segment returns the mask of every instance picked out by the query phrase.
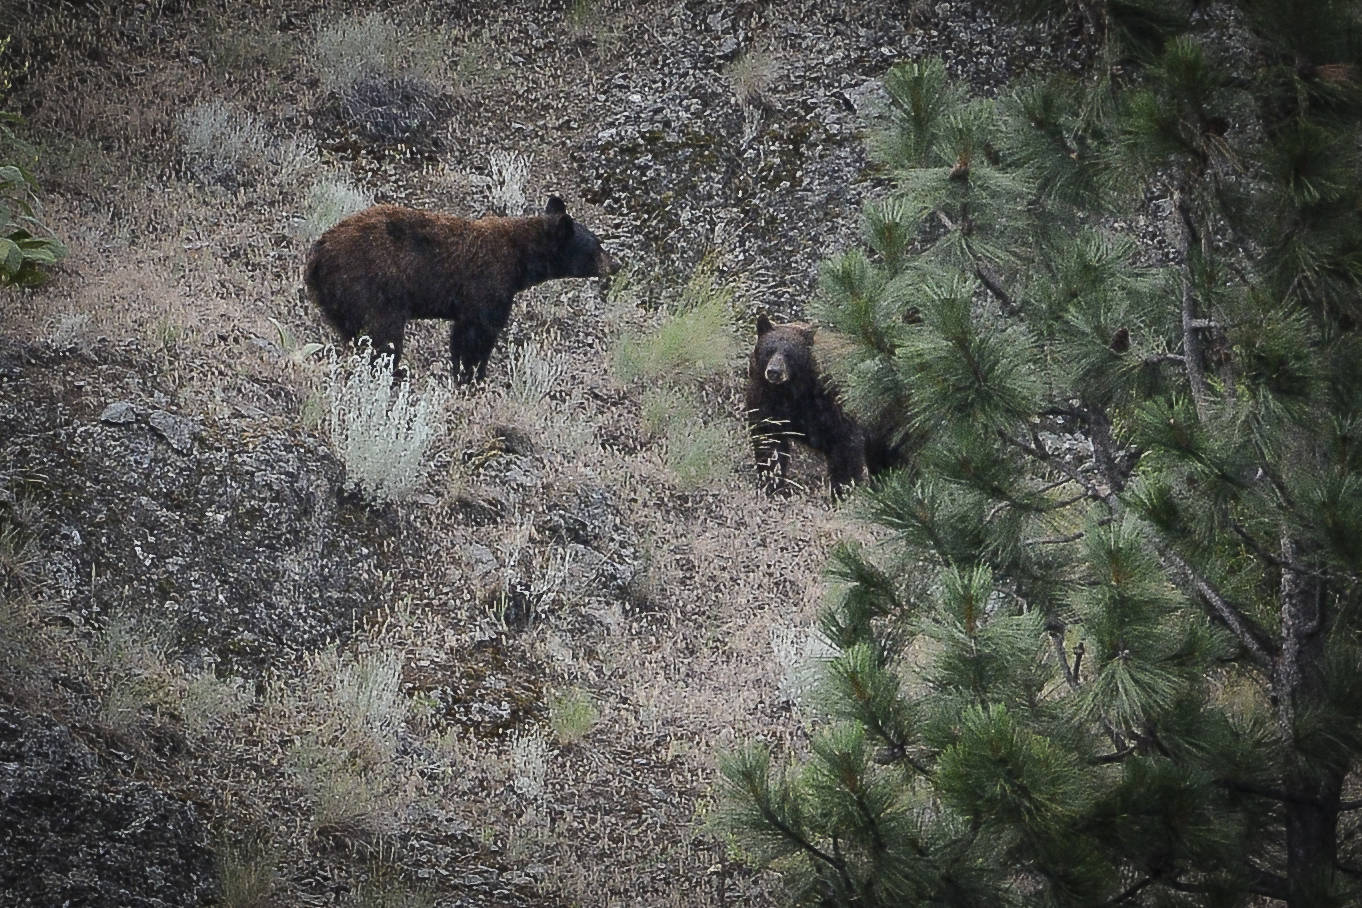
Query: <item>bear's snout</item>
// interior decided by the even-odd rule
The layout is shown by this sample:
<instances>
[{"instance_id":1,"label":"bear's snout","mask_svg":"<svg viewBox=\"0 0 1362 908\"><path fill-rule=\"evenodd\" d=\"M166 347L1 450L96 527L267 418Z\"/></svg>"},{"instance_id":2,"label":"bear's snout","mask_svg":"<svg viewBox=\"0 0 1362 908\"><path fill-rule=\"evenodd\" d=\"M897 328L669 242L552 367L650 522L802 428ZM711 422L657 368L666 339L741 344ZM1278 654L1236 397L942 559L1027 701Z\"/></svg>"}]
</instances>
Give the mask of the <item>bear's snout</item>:
<instances>
[{"instance_id":1,"label":"bear's snout","mask_svg":"<svg viewBox=\"0 0 1362 908\"><path fill-rule=\"evenodd\" d=\"M603 277L608 277L617 273L621 270L621 265L619 261L608 253L602 250L598 266L599 272Z\"/></svg>"},{"instance_id":2,"label":"bear's snout","mask_svg":"<svg viewBox=\"0 0 1362 908\"><path fill-rule=\"evenodd\" d=\"M770 384L775 385L783 384L788 380L789 374L787 363L783 354L778 353L769 360L764 371L765 380Z\"/></svg>"}]
</instances>

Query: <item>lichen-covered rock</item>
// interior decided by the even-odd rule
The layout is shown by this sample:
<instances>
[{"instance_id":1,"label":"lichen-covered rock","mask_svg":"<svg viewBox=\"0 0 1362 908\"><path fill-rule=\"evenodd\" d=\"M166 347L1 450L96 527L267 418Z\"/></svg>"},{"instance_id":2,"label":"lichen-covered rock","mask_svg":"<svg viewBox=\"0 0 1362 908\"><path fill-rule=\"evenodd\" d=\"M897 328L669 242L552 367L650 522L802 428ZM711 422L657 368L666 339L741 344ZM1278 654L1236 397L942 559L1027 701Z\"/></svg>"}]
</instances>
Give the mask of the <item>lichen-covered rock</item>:
<instances>
[{"instance_id":1,"label":"lichen-covered rock","mask_svg":"<svg viewBox=\"0 0 1362 908\"><path fill-rule=\"evenodd\" d=\"M79 905L94 908L164 908L210 904L218 886L206 829L192 804L179 801L145 781L123 778L68 728L49 719L0 704L0 901L9 906Z\"/></svg>"},{"instance_id":2,"label":"lichen-covered rock","mask_svg":"<svg viewBox=\"0 0 1362 908\"><path fill-rule=\"evenodd\" d=\"M171 626L172 654L255 670L328 639L347 636L359 617L387 603L385 572L409 545L421 546L422 535L393 512L373 511L338 497L340 466L323 442L280 425L216 424L162 411L162 420L108 425L99 409L68 405L60 398L67 375L60 360L23 366L25 406L0 406L0 435L13 442L0 447L0 486L31 502L38 519L35 531L46 573L74 623L97 626L117 612ZM128 387L126 397L135 402L138 388Z\"/></svg>"}]
</instances>

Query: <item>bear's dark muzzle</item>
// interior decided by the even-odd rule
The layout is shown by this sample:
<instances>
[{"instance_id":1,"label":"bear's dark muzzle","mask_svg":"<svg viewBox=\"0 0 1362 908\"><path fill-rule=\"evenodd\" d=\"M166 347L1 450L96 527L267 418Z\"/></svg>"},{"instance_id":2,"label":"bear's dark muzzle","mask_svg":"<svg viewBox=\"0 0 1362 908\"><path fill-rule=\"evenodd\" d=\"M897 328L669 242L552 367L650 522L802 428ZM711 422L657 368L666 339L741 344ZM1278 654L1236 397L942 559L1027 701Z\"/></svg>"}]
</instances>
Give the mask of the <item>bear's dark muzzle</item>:
<instances>
[{"instance_id":1,"label":"bear's dark muzzle","mask_svg":"<svg viewBox=\"0 0 1362 908\"><path fill-rule=\"evenodd\" d=\"M788 370L782 355L778 354L768 362L764 371L765 380L772 385L779 385L784 383L789 379Z\"/></svg>"}]
</instances>

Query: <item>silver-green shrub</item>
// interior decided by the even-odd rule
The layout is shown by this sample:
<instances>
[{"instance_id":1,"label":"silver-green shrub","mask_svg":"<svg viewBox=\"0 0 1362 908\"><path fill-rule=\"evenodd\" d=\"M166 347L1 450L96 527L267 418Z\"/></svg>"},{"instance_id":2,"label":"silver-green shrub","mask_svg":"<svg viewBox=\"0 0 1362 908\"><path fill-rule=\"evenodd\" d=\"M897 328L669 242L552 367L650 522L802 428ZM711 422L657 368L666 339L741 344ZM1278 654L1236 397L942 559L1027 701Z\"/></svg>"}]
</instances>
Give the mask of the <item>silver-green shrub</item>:
<instances>
[{"instance_id":1,"label":"silver-green shrub","mask_svg":"<svg viewBox=\"0 0 1362 908\"><path fill-rule=\"evenodd\" d=\"M332 226L346 217L372 206L375 202L371 194L338 177L327 177L317 181L308 196L306 213L298 230L299 236L308 246Z\"/></svg>"},{"instance_id":2,"label":"silver-green shrub","mask_svg":"<svg viewBox=\"0 0 1362 908\"><path fill-rule=\"evenodd\" d=\"M370 79L387 80L403 75L400 62L403 40L401 30L379 12L371 12L360 18L342 17L320 28L317 34L317 71L325 91L345 94L361 81Z\"/></svg>"},{"instance_id":3,"label":"silver-green shrub","mask_svg":"<svg viewBox=\"0 0 1362 908\"><path fill-rule=\"evenodd\" d=\"M408 380L393 381L393 358L389 355L371 357L363 348L344 360L331 351L325 390L328 407L327 426L331 444L345 467L346 482L366 498L378 504L407 499L424 479L424 461L436 437L442 432L449 393L430 382L421 394L414 393Z\"/></svg>"},{"instance_id":4,"label":"silver-green shrub","mask_svg":"<svg viewBox=\"0 0 1362 908\"><path fill-rule=\"evenodd\" d=\"M231 179L241 169L264 159L269 142L266 131L252 115L220 99L195 105L177 116L177 122L189 171L204 182L220 182Z\"/></svg>"}]
</instances>

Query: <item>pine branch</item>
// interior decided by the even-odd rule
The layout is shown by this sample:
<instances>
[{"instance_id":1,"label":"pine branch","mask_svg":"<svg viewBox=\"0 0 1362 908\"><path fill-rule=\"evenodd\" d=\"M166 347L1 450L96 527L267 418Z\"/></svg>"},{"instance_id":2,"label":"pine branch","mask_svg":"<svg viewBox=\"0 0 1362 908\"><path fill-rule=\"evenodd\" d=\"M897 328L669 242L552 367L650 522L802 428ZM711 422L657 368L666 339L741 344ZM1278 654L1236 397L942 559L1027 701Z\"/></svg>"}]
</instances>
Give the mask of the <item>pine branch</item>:
<instances>
[{"instance_id":1,"label":"pine branch","mask_svg":"<svg viewBox=\"0 0 1362 908\"><path fill-rule=\"evenodd\" d=\"M1181 259L1181 299L1182 333L1186 371L1194 404L1199 418L1205 420L1207 402L1210 392L1204 369L1204 354L1198 332L1195 296L1192 289L1191 268L1191 245L1196 229L1186 202L1183 189L1179 187L1173 194L1174 207L1178 217L1178 246Z\"/></svg>"},{"instance_id":2,"label":"pine branch","mask_svg":"<svg viewBox=\"0 0 1362 908\"><path fill-rule=\"evenodd\" d=\"M834 854L829 854L818 847L780 819L764 798L756 798L757 806L763 820L782 836L811 857L824 863L837 872L848 891L853 891L851 878L845 861ZM834 849L836 846L836 839L834 839Z\"/></svg>"},{"instance_id":3,"label":"pine branch","mask_svg":"<svg viewBox=\"0 0 1362 908\"><path fill-rule=\"evenodd\" d=\"M1078 692L1079 686L1077 668L1077 662L1081 655L1081 649L1071 669L1063 644L1063 630L1054 630L1050 633L1056 656L1062 667L1066 682L1072 691Z\"/></svg>"},{"instance_id":4,"label":"pine branch","mask_svg":"<svg viewBox=\"0 0 1362 908\"><path fill-rule=\"evenodd\" d=\"M1179 555L1170 548L1156 542L1155 547L1159 554L1211 607L1213 611L1235 635L1261 667L1270 669L1273 663L1276 647L1272 639L1256 622L1244 615L1240 608L1226 599L1206 580L1202 577Z\"/></svg>"},{"instance_id":5,"label":"pine branch","mask_svg":"<svg viewBox=\"0 0 1362 908\"><path fill-rule=\"evenodd\" d=\"M967 247L974 270L975 275L999 303L1000 310L1004 316L1013 316L1020 312L1020 306L1005 289L997 275L977 258L974 252ZM934 213L948 232L955 232L957 228L954 222L942 211L938 209Z\"/></svg>"},{"instance_id":6,"label":"pine branch","mask_svg":"<svg viewBox=\"0 0 1362 908\"><path fill-rule=\"evenodd\" d=\"M1002 314L1006 316L1016 315L1020 310L1020 306L1002 286L1000 281L994 272L972 256L974 260L974 270L976 275L987 290L997 299Z\"/></svg>"},{"instance_id":7,"label":"pine branch","mask_svg":"<svg viewBox=\"0 0 1362 908\"><path fill-rule=\"evenodd\" d=\"M1106 905L1118 905L1128 900L1158 880L1158 876L1149 876L1129 887L1123 892L1104 903Z\"/></svg>"},{"instance_id":8,"label":"pine branch","mask_svg":"<svg viewBox=\"0 0 1362 908\"><path fill-rule=\"evenodd\" d=\"M1083 539L1086 534L1082 532L1075 532L1075 533L1063 536L1045 537L1034 539L1024 541L1023 545L1028 546L1055 545L1071 543Z\"/></svg>"},{"instance_id":9,"label":"pine branch","mask_svg":"<svg viewBox=\"0 0 1362 908\"><path fill-rule=\"evenodd\" d=\"M1218 783L1223 787L1235 792L1260 796L1283 803L1303 804L1336 811L1340 813L1362 808L1362 800L1342 801L1335 805L1310 797L1281 790L1234 780L1222 780Z\"/></svg>"},{"instance_id":10,"label":"pine branch","mask_svg":"<svg viewBox=\"0 0 1362 908\"><path fill-rule=\"evenodd\" d=\"M1161 559L1210 605L1213 611L1232 632L1261 667L1271 669L1275 647L1270 636L1238 607L1227 600L1180 556L1169 547L1155 539L1154 546ZM1103 477L1108 481L1108 490L1103 490L1061 459L1053 457L1041 448L999 432L1001 439L1031 456L1065 473L1088 492L1090 497L1106 504L1114 515L1122 513L1124 509L1115 491L1110 491L1114 480L1109 474ZM1111 444L1109 432L1096 431L1090 435L1099 469L1115 471L1115 460L1110 450L1101 443Z\"/></svg>"}]
</instances>

